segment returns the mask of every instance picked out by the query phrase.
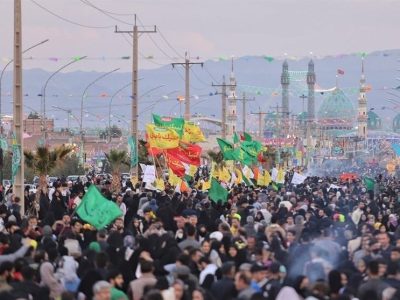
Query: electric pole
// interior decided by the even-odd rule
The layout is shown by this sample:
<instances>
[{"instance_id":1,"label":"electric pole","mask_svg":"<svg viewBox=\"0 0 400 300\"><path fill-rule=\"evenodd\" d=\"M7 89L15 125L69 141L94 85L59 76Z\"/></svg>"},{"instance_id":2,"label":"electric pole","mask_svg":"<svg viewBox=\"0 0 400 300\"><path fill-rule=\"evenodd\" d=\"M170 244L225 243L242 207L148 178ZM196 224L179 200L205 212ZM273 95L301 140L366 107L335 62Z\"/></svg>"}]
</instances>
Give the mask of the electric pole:
<instances>
[{"instance_id":1,"label":"electric pole","mask_svg":"<svg viewBox=\"0 0 400 300\"><path fill-rule=\"evenodd\" d=\"M22 82L22 29L21 0L14 0L14 63L13 82L14 80L13 95L14 100L13 107L13 130L16 140L17 147L19 147L19 154L13 151L13 155L19 155L19 163L19 167L15 177L13 192L20 198L21 211L21 215L24 216L24 157L22 153L23 149L23 105ZM18 158L13 157L13 162L18 159Z\"/></svg>"},{"instance_id":2,"label":"electric pole","mask_svg":"<svg viewBox=\"0 0 400 300\"><path fill-rule=\"evenodd\" d=\"M259 106L259 111L257 113L253 113L253 112L250 114L258 115L259 131L259 138L262 143L263 135L263 129L262 131L263 125L263 120L262 116L266 115L268 113L266 112L262 112L260 107Z\"/></svg>"},{"instance_id":3,"label":"electric pole","mask_svg":"<svg viewBox=\"0 0 400 300\"><path fill-rule=\"evenodd\" d=\"M190 62L189 56L188 55L186 51L185 56L185 62L179 63L172 63L172 66L174 69L175 65L180 65L184 66L185 70L185 107L184 120L189 121L191 116L190 109L190 78L189 74L190 70L190 66L195 65L201 65L203 68L203 62Z\"/></svg>"},{"instance_id":4,"label":"electric pole","mask_svg":"<svg viewBox=\"0 0 400 300\"><path fill-rule=\"evenodd\" d=\"M246 103L249 101L255 101L255 97L251 98L246 98L246 94L244 92L242 98L236 98L236 100L241 101L242 101L242 127L243 135L245 131L246 133Z\"/></svg>"},{"instance_id":5,"label":"electric pole","mask_svg":"<svg viewBox=\"0 0 400 300\"><path fill-rule=\"evenodd\" d=\"M138 27L136 23L136 13L134 17L134 22L133 31L119 31L116 25L115 29L115 33L125 33L132 34L133 39L132 66L132 107L131 135L133 139L136 155L138 152L138 105L139 101L138 88L138 54L139 56L138 48L139 34L148 33L156 33L157 29L155 25L153 30L138 30ZM131 171L132 176L138 176L138 162Z\"/></svg>"},{"instance_id":6,"label":"electric pole","mask_svg":"<svg viewBox=\"0 0 400 300\"><path fill-rule=\"evenodd\" d=\"M221 93L217 93L217 94L221 94L222 108L222 116L221 120L222 126L221 125L222 131L222 138L225 139L226 139L226 101L227 97L226 90L227 87L236 87L236 84L226 84L225 80L225 76L223 76L223 80L222 84L216 84L212 83L212 86L215 87L221 87Z\"/></svg>"}]
</instances>

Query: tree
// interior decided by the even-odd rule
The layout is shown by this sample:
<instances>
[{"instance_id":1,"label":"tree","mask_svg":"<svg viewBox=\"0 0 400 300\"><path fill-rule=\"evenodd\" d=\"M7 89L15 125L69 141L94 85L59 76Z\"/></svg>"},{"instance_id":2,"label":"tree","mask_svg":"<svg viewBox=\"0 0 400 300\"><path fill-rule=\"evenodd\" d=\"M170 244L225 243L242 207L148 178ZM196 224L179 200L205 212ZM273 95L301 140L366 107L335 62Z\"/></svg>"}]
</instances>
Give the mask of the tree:
<instances>
[{"instance_id":1,"label":"tree","mask_svg":"<svg viewBox=\"0 0 400 300\"><path fill-rule=\"evenodd\" d=\"M105 130L99 132L99 137L102 139L107 139L111 134L111 138L118 138L122 136L122 129L115 125L110 126L112 127L106 127Z\"/></svg>"},{"instance_id":2,"label":"tree","mask_svg":"<svg viewBox=\"0 0 400 300\"><path fill-rule=\"evenodd\" d=\"M147 141L143 140L144 139L139 139L138 142L138 162L141 163L148 165L146 164L151 164L150 160L149 159L149 154L147 146Z\"/></svg>"},{"instance_id":3,"label":"tree","mask_svg":"<svg viewBox=\"0 0 400 300\"><path fill-rule=\"evenodd\" d=\"M72 149L73 148L62 145L64 146L57 147L51 150L47 147L37 147L36 151L24 151L25 161L26 166L32 169L34 173L39 176L39 187L38 187L35 200L38 205L39 198L42 190L47 189L47 176L58 166L63 163L65 158L71 153Z\"/></svg>"},{"instance_id":4,"label":"tree","mask_svg":"<svg viewBox=\"0 0 400 300\"><path fill-rule=\"evenodd\" d=\"M121 167L124 165L129 165L127 151L123 150L120 151L115 149L111 149L109 153L105 153L107 159L112 171L112 177L113 175L111 191L119 193L121 189L120 179L121 173Z\"/></svg>"}]
</instances>

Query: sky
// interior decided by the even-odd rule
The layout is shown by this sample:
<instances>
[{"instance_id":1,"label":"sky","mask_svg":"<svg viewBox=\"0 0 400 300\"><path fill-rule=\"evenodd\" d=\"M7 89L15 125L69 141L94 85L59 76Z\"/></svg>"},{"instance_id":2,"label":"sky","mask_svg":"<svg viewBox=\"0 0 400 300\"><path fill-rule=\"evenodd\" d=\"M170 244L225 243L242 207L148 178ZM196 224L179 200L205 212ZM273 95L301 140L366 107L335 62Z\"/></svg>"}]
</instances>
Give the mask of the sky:
<instances>
[{"instance_id":1,"label":"sky","mask_svg":"<svg viewBox=\"0 0 400 300\"><path fill-rule=\"evenodd\" d=\"M156 68L172 62L181 62L186 50L195 61L252 55L265 55L277 58L287 57L304 57L312 55L319 57L359 52L368 52L398 48L397 38L400 25L398 14L400 10L400 1L394 0L137 0L83 0L22 0L23 34L23 49L46 39L50 41L26 53L24 57L33 57L24 61L23 67L27 69L38 68L54 71L74 57L87 55L88 59L71 65L67 71L81 70L86 71L107 71L117 67L126 72L131 71L131 61L121 58L132 54L131 38L128 34L114 34L114 26L118 25L118 30L131 30L134 12L139 16L138 25L144 25L146 30L151 30L153 25L158 25L158 33L141 35L139 43L140 59L140 68ZM13 56L13 0L0 0L0 68ZM45 9L70 21L85 25L80 26L69 23L49 13ZM84 26L103 27L104 28L88 28Z\"/></svg>"}]
</instances>

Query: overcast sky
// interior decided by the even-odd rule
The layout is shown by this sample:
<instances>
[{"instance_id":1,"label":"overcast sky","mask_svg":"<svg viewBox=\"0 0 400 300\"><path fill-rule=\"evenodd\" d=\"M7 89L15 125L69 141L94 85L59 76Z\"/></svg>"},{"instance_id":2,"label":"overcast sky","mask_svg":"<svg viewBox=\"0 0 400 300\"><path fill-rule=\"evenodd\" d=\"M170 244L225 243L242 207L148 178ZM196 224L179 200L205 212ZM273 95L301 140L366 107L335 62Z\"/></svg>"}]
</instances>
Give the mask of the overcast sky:
<instances>
[{"instance_id":1,"label":"overcast sky","mask_svg":"<svg viewBox=\"0 0 400 300\"><path fill-rule=\"evenodd\" d=\"M137 13L144 25L157 25L163 35L177 52L183 55L187 49L192 57L199 57L204 60L222 57L253 55L266 55L279 58L284 55L301 57L308 56L310 52L318 56L343 54L355 52L394 49L399 47L398 40L400 1L396 0L139 0L90 0L92 4L106 11L123 14ZM128 30L132 27L109 17L79 0L33 0L52 12L69 20L89 26L111 26L107 28L86 28L67 23L34 4L32 0L23 0L23 47L26 48L48 37L51 41L25 54L35 58L24 62L24 68L33 68L40 67L49 70L54 70L64 63L68 62L68 58L80 55L88 55L91 59L76 64L67 70L106 71L118 66L124 71L130 71L131 62L118 58L131 55L132 47L122 34L116 34L113 27L117 24L120 30ZM140 59L141 68L152 68L169 63L178 56L158 33L150 35L161 50L156 47L147 34L140 37L140 50L142 55L153 59ZM0 47L1 67L12 55L13 31L13 0L0 0ZM133 23L133 15L110 15L127 23Z\"/></svg>"}]
</instances>

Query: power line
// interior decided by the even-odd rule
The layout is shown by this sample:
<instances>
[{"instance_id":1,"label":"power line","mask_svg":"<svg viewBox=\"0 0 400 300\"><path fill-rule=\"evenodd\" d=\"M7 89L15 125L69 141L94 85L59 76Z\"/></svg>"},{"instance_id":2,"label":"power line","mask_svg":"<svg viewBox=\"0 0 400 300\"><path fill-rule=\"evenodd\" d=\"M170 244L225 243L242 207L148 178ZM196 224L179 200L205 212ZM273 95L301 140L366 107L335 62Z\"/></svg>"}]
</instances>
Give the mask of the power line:
<instances>
[{"instance_id":1,"label":"power line","mask_svg":"<svg viewBox=\"0 0 400 300\"><path fill-rule=\"evenodd\" d=\"M159 66L163 66L166 64L159 63L149 59L141 52L139 50L139 55L143 58L150 62L151 63L152 63ZM133 46L132 42L126 38L125 34L123 32L122 36L127 43L131 46Z\"/></svg>"},{"instance_id":2,"label":"power line","mask_svg":"<svg viewBox=\"0 0 400 300\"><path fill-rule=\"evenodd\" d=\"M182 80L185 82L185 79L181 73L175 68L174 69ZM190 83L190 87L196 90L203 90L203 89L196 87L191 84Z\"/></svg>"},{"instance_id":3,"label":"power line","mask_svg":"<svg viewBox=\"0 0 400 300\"><path fill-rule=\"evenodd\" d=\"M158 49L160 51L167 57L173 61L176 60L178 60L173 57L172 57L161 48L153 38L149 33L148 36L152 42ZM137 17L138 20L142 27L145 27L139 17Z\"/></svg>"},{"instance_id":4,"label":"power line","mask_svg":"<svg viewBox=\"0 0 400 300\"><path fill-rule=\"evenodd\" d=\"M199 82L203 84L208 87L209 85L209 83L204 82L197 74L193 69L190 69L190 70Z\"/></svg>"},{"instance_id":5,"label":"power line","mask_svg":"<svg viewBox=\"0 0 400 300\"><path fill-rule=\"evenodd\" d=\"M177 55L179 57L183 59L185 58L173 47L158 28L158 33L159 33L161 37L166 43Z\"/></svg>"},{"instance_id":6,"label":"power line","mask_svg":"<svg viewBox=\"0 0 400 300\"><path fill-rule=\"evenodd\" d=\"M135 24L127 22L118 18L114 17L110 14L104 10L96 6L87 0L79 0L83 3L89 6L103 14L112 19L118 22L133 26Z\"/></svg>"},{"instance_id":7,"label":"power line","mask_svg":"<svg viewBox=\"0 0 400 300\"><path fill-rule=\"evenodd\" d=\"M112 28L114 26L97 26L87 25L70 20L62 16L57 14L40 4L34 0L29 0L34 4L50 14L68 23L78 26L87 28L104 29Z\"/></svg>"},{"instance_id":8,"label":"power line","mask_svg":"<svg viewBox=\"0 0 400 300\"><path fill-rule=\"evenodd\" d=\"M217 82L218 84L219 81L215 79L215 78L208 70L205 64L204 63L204 67L203 68L213 81Z\"/></svg>"},{"instance_id":9,"label":"power line","mask_svg":"<svg viewBox=\"0 0 400 300\"><path fill-rule=\"evenodd\" d=\"M118 13L110 11L104 9L100 9L104 12L112 15L125 16L134 16L134 13ZM94 4L93 4L87 0L84 0L87 2L94 6Z\"/></svg>"}]
</instances>

